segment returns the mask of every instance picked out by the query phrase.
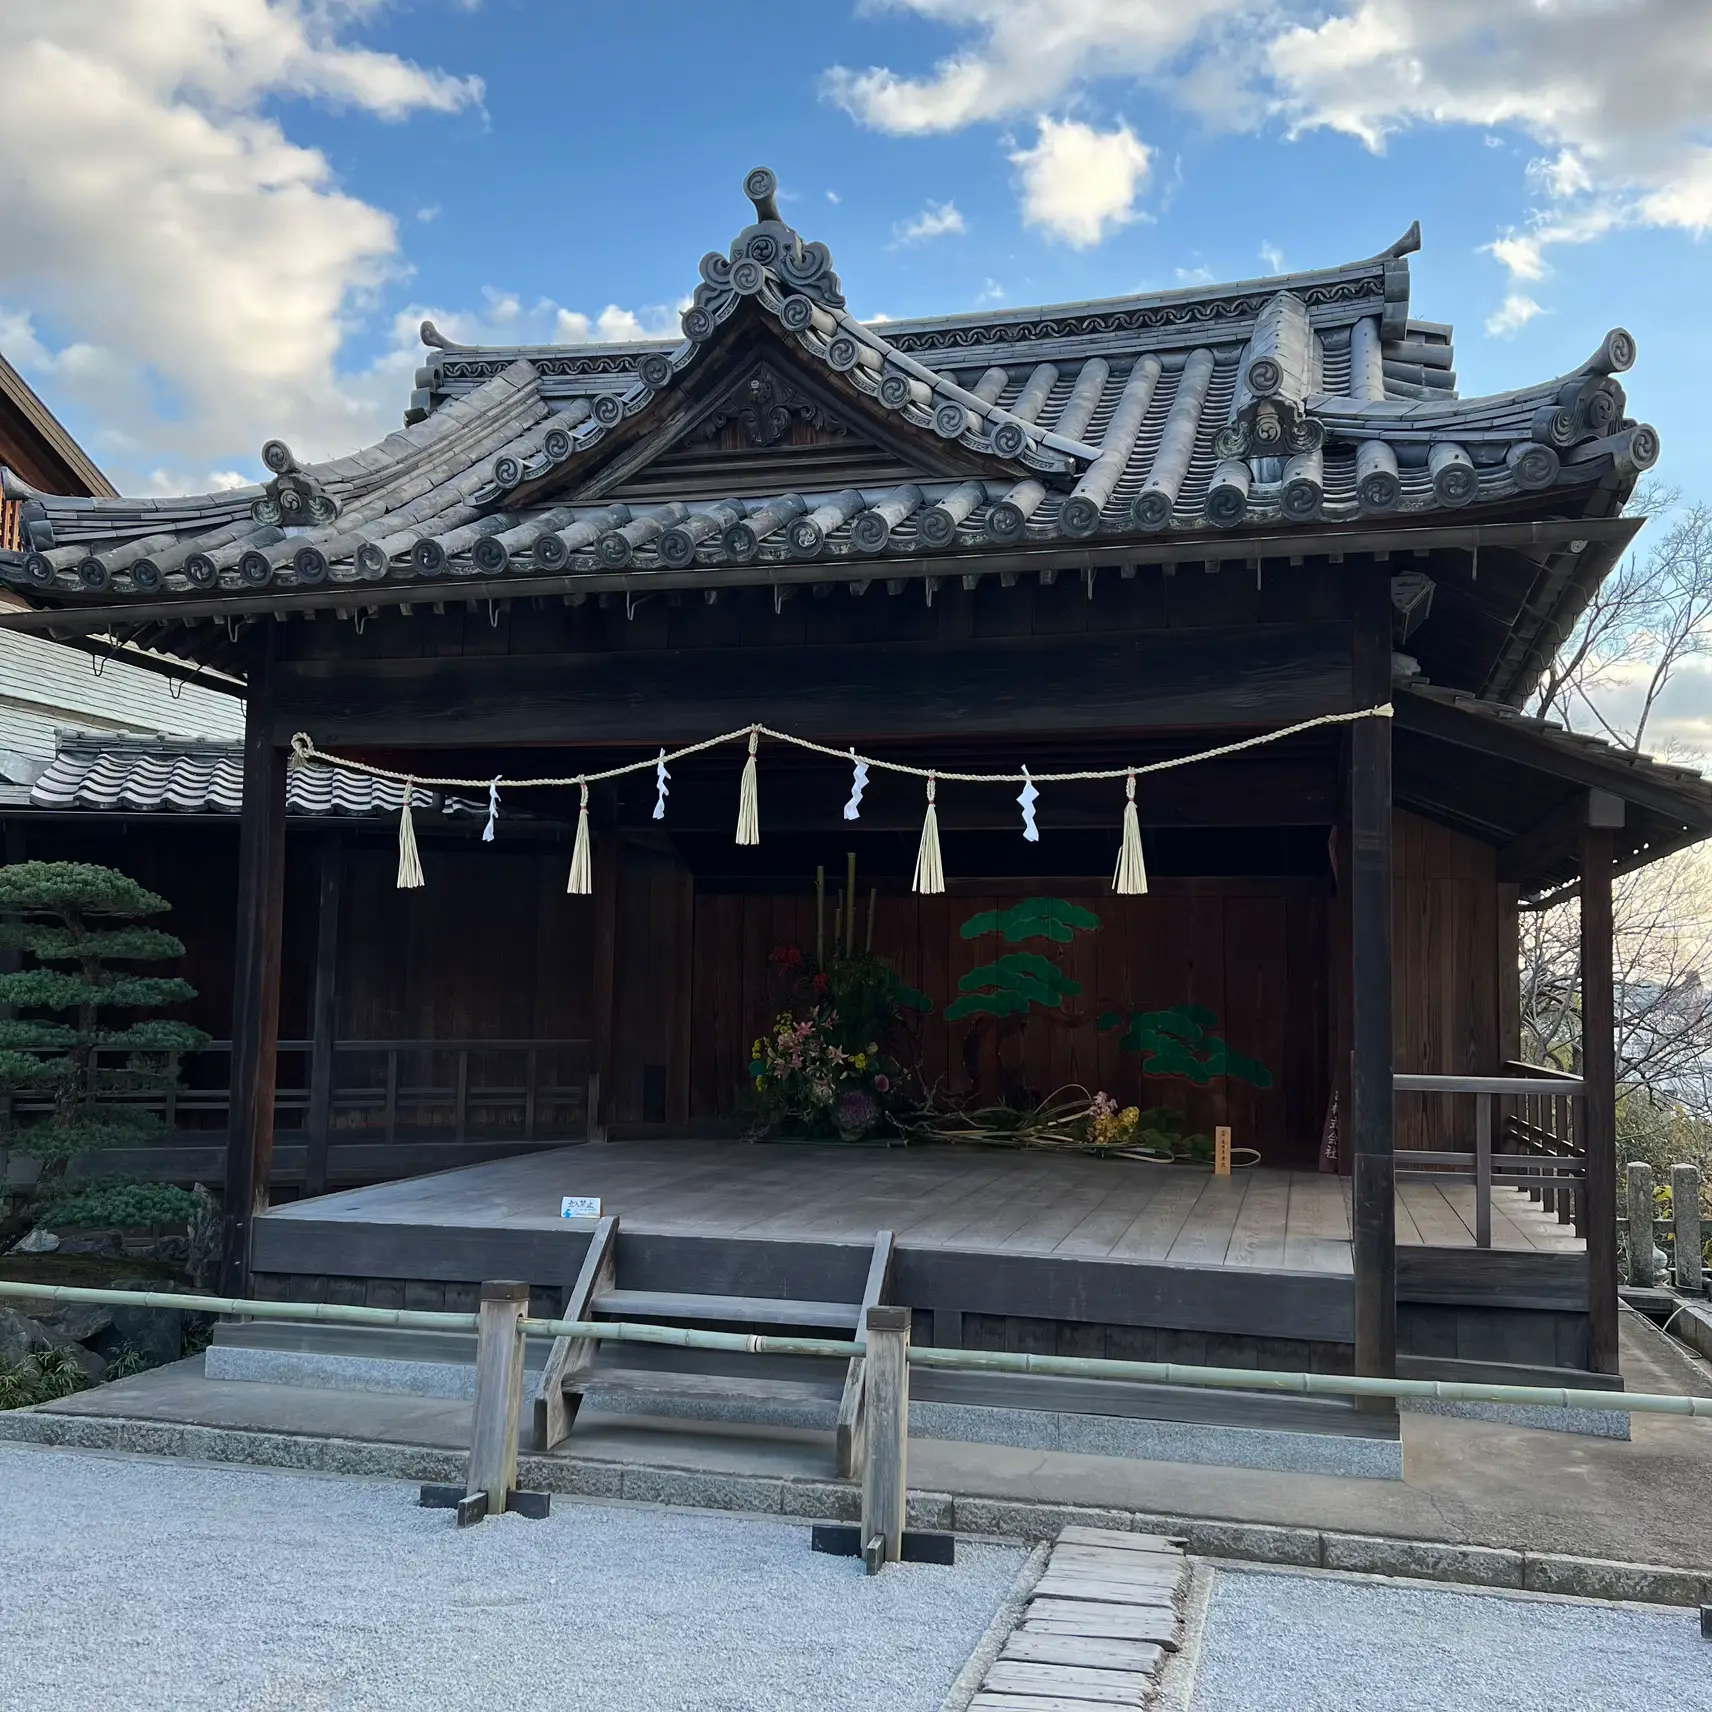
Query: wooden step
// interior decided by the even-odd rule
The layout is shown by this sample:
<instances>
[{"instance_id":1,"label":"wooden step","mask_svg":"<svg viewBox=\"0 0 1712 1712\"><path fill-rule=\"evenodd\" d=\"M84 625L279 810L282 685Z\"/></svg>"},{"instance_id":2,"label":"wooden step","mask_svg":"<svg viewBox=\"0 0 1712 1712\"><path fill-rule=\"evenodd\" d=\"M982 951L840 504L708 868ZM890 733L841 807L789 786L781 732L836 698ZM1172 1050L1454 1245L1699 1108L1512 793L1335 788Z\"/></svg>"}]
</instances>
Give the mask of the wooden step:
<instances>
[{"instance_id":1,"label":"wooden step","mask_svg":"<svg viewBox=\"0 0 1712 1712\"><path fill-rule=\"evenodd\" d=\"M842 1396L842 1381L820 1381L663 1370L596 1367L580 1378L577 1388L588 1393L687 1398L758 1403L806 1403L837 1402Z\"/></svg>"},{"instance_id":2,"label":"wooden step","mask_svg":"<svg viewBox=\"0 0 1712 1712\"><path fill-rule=\"evenodd\" d=\"M861 1316L858 1304L766 1298L614 1289L595 1295L590 1306L599 1317L614 1319L760 1324L854 1332Z\"/></svg>"}]
</instances>

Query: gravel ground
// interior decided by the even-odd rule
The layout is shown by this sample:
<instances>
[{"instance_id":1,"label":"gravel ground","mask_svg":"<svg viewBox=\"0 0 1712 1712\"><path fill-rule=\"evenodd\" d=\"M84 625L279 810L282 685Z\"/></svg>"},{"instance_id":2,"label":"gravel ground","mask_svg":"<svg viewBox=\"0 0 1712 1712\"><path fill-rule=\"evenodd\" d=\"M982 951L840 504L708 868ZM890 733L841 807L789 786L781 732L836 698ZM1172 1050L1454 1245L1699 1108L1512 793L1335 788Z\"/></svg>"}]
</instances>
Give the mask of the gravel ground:
<instances>
[{"instance_id":1,"label":"gravel ground","mask_svg":"<svg viewBox=\"0 0 1712 1712\"><path fill-rule=\"evenodd\" d=\"M547 1522L508 1516L459 1533L449 1514L416 1508L414 1490L400 1484L0 1446L0 1703L10 1712L122 1704L131 1712L417 1709L600 1709L604 1712L936 1711L1024 1561L1020 1549L959 1543L955 1569L902 1565L870 1580L856 1561L811 1554L806 1525L555 1499Z\"/></svg>"},{"instance_id":2,"label":"gravel ground","mask_svg":"<svg viewBox=\"0 0 1712 1712\"><path fill-rule=\"evenodd\" d=\"M1700 1639L1697 1611L1579 1603L1316 1577L1222 1571L1216 1574L1192 1703L1193 1712L1499 1712L1651 1712L1660 1707L1712 1706L1712 1644Z\"/></svg>"}]
</instances>

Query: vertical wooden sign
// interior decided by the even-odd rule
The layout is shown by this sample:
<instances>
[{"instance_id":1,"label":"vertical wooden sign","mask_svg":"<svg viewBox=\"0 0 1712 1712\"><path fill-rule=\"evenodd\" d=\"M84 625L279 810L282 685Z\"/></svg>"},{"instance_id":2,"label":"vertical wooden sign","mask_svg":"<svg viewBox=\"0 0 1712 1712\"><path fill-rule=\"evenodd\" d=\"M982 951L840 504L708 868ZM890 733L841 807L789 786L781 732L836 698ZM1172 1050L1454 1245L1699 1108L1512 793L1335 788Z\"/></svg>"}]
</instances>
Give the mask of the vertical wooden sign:
<instances>
[{"instance_id":1,"label":"vertical wooden sign","mask_svg":"<svg viewBox=\"0 0 1712 1712\"><path fill-rule=\"evenodd\" d=\"M1231 1142L1232 1132L1230 1126L1222 1125L1215 1127L1214 1175L1227 1177L1231 1175Z\"/></svg>"}]
</instances>

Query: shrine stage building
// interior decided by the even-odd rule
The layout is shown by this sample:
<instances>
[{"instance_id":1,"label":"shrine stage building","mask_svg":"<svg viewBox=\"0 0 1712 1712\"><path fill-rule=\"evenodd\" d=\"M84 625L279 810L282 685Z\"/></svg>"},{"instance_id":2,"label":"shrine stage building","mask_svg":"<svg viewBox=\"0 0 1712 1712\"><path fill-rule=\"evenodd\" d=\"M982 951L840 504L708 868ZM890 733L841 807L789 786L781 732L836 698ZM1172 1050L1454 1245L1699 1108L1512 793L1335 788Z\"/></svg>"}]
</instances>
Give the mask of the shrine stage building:
<instances>
[{"instance_id":1,"label":"shrine stage building","mask_svg":"<svg viewBox=\"0 0 1712 1712\"><path fill-rule=\"evenodd\" d=\"M703 261L680 341L509 349L458 347L431 327L402 430L355 455L312 463L269 441L265 484L185 499L60 498L5 476L19 544L0 563L18 606L0 624L241 681L247 701L235 848L210 833L219 806L176 815L159 754L67 763L4 817L37 854L116 860L175 899L201 962L235 914L234 965L200 984L231 1017L218 1086L204 1086L157 1157L118 1163L225 1183L227 1289L461 1306L484 1277L525 1277L557 1307L592 1236L558 1198L593 1193L619 1218L617 1292L854 1305L881 1229L896 1241L884 1288L931 1341L1369 1373L1617 1385L1612 880L1712 832L1712 792L1695 774L1589 740L1523 712L1548 657L1643 524L1623 510L1658 441L1627 409L1633 339L1618 329L1555 378L1497 397L1458 395L1451 328L1413 314L1409 258L1419 233L1348 266L1165 294L869 325L851 317L828 250L792 229L758 168L750 223ZM853 852L859 880L838 918L930 1001L915 1040L924 1083L986 1100L1077 1085L1231 1133L1260 1163L1234 1171L964 1148L757 1144L743 1139L750 1044L781 1003L776 948L815 943L815 870L841 881ZM1076 999L997 1038L944 1011L984 952L964 930L978 916L1048 896L1096 923L1045 949ZM1587 1049L1574 1078L1519 1062L1517 959L1520 912L1577 899ZM1151 1074L1110 1018L1185 1007L1215 1020L1229 1069L1195 1079ZM1103 775L1040 785L1037 842L1025 839L1015 791L944 777L1029 771ZM924 782L881 762L935 772L944 890L917 890ZM1113 889L1130 770L1147 874L1146 893ZM755 757L759 843L733 841L749 731L764 726ZM588 890L566 891L587 777L644 762L587 789ZM425 887L393 884L407 790ZM856 819L845 819L853 750L877 762ZM655 754L734 734L673 763L662 806ZM335 763L290 764L297 734Z\"/></svg>"}]
</instances>

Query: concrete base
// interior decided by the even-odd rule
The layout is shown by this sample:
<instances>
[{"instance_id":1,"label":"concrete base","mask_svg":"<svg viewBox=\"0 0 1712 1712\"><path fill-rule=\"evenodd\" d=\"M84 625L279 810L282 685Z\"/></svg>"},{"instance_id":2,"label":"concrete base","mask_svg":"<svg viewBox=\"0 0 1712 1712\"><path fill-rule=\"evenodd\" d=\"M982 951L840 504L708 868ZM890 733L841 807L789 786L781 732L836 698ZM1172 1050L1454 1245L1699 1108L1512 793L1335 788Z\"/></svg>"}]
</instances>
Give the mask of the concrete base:
<instances>
[{"instance_id":1,"label":"concrete base","mask_svg":"<svg viewBox=\"0 0 1712 1712\"><path fill-rule=\"evenodd\" d=\"M1472 1420L1479 1420L1546 1431L1626 1441L1631 1437L1631 1416L1626 1412L1552 1408L1527 1405L1484 1403L1461 1403L1406 1399L1399 1403L1400 1410Z\"/></svg>"},{"instance_id":2,"label":"concrete base","mask_svg":"<svg viewBox=\"0 0 1712 1712\"><path fill-rule=\"evenodd\" d=\"M1262 1429L1070 1412L998 1409L951 1403L910 1402L911 1438L997 1445L1125 1459L1330 1475L1377 1480L1401 1480L1405 1471L1402 1440Z\"/></svg>"},{"instance_id":3,"label":"concrete base","mask_svg":"<svg viewBox=\"0 0 1712 1712\"><path fill-rule=\"evenodd\" d=\"M910 1424L913 1437L1158 1461L1396 1480L1403 1478L1403 1451L1400 1439L1241 1427L1052 1410L974 1406L958 1403L911 1401ZM451 1361L381 1359L299 1350L216 1343L204 1355L207 1379L444 1400L473 1400L474 1366ZM735 1423L829 1433L836 1428L836 1401L734 1402L666 1394L647 1400L650 1418ZM579 1418L623 1417L636 1411L635 1400L604 1395L596 1382L585 1396ZM539 1369L525 1374L526 1399L540 1395Z\"/></svg>"}]
</instances>

